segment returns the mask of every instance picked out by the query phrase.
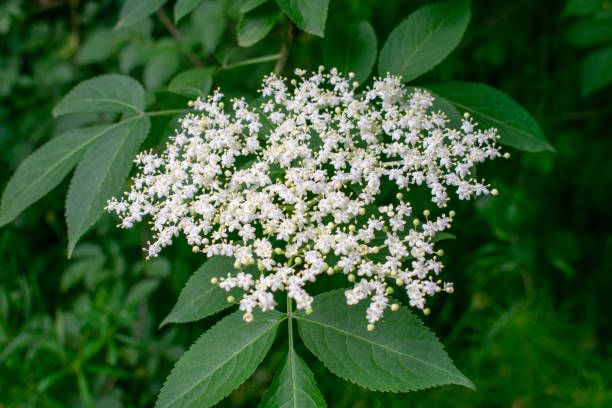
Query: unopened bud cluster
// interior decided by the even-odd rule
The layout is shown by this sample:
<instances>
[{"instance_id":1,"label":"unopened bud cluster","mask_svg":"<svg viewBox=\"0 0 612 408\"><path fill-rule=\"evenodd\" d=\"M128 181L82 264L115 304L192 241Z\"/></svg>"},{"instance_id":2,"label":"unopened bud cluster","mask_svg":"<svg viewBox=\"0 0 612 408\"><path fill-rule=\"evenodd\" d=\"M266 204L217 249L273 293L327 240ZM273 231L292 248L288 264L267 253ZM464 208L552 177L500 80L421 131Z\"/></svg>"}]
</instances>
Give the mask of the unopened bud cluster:
<instances>
[{"instance_id":1,"label":"unopened bud cluster","mask_svg":"<svg viewBox=\"0 0 612 408\"><path fill-rule=\"evenodd\" d=\"M352 305L369 298L367 317L369 330L382 317L385 308L398 309L389 302L393 284L405 290L412 306L425 310L425 298L441 291L452 292L453 285L436 279L443 267L434 245L437 234L449 228L455 212L441 213L433 218L430 209L417 213L405 198L412 187L428 188L433 203L440 208L446 208L453 190L460 200L497 192L472 176L474 164L500 156L495 129L477 130L469 115L464 118L461 129L449 129L446 114L432 110L433 97L423 89L409 93L396 76L375 79L371 87L358 94L354 84L333 69L327 74L322 69L312 74L296 69L296 79L290 81L271 75L265 78L261 89L262 103L251 108L244 99L232 99L230 107L224 105L220 91L192 103L197 113L187 115L162 154L142 153L135 159L140 171L123 199L109 201L107 209L118 214L125 229L150 216L154 239L145 250L152 258L182 233L196 252L234 257L236 270L213 281L223 289L241 288L245 293L238 301L246 321L252 320L254 308L275 309L274 291L286 291L299 308L310 313L313 300L306 285L327 274L344 273L353 286L345 292L347 303Z\"/></svg>"}]
</instances>

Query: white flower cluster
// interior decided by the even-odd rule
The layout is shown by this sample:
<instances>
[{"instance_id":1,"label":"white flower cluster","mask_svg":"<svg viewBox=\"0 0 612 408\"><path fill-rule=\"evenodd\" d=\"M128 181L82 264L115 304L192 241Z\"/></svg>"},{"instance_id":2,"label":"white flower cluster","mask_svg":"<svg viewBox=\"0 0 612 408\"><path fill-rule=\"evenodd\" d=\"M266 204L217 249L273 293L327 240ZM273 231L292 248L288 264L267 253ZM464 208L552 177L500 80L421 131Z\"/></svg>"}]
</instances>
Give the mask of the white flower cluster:
<instances>
[{"instance_id":1,"label":"white flower cluster","mask_svg":"<svg viewBox=\"0 0 612 408\"><path fill-rule=\"evenodd\" d=\"M227 291L237 286L245 292L238 305L246 321L251 321L253 309L272 310L276 305L273 292L282 290L309 314L313 300L305 288L322 274L344 273L355 286L345 291L348 305L370 297L367 319L371 330L387 307L397 311L397 305L389 305L390 281L406 290L411 305L425 310L425 298L443 290L451 293L453 286L436 279L443 266L433 246L438 233L449 229L454 211L430 219L430 210L423 211L425 222L414 216L410 203L403 200L410 187L428 188L437 207L447 207L450 188L456 189L459 199L497 192L471 175L474 164L500 156L495 128L478 132L467 114L460 129L447 128L448 119L443 112L432 112L433 96L421 89L409 94L397 76L376 79L371 88L357 94L356 85L333 69L325 74L322 67L310 76L298 69L290 83L273 75L266 77L261 90L262 102L257 108L250 107L244 99L233 99L231 109L226 109L218 90L206 99L193 102L197 114L188 114L182 121L182 129L170 140L163 154L143 153L135 159L140 170L124 200L110 199L107 209L120 215L123 227L129 228L149 215L155 239L146 249L153 258L181 232L196 252L234 257L237 272L212 281Z\"/></svg>"}]
</instances>

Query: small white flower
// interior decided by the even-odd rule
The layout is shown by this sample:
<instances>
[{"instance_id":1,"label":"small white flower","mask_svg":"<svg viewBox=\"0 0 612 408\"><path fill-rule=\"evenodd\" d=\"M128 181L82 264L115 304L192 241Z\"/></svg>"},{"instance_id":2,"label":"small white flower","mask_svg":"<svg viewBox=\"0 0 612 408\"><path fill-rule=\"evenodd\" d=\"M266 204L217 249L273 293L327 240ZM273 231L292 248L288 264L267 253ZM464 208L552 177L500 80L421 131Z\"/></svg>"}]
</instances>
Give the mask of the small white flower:
<instances>
[{"instance_id":1,"label":"small white flower","mask_svg":"<svg viewBox=\"0 0 612 408\"><path fill-rule=\"evenodd\" d=\"M459 129L446 128L448 121L443 112L431 112L434 97L424 90L409 93L396 76L375 79L371 88L356 94L354 86L333 67L328 75L321 70L309 76L305 70L296 69L295 87L288 87L285 80L272 75L265 77L261 91L263 101L256 111L243 99L234 99L224 106L220 91L192 103L197 113L188 114L162 154L144 152L134 159L140 170L124 199L110 199L106 209L119 215L122 227L129 228L149 215L154 236L145 251L154 258L182 232L196 252L234 257L239 272L219 279L219 287L227 291L237 287L245 292L239 307L246 321L252 321L254 309L270 310L277 306L272 293L284 289L300 309L310 309L313 299L306 290L306 284L334 271L346 274L354 286L344 292L348 305L371 299L365 317L371 325L381 319L389 302L387 288L392 283L405 289L411 305L424 310L426 297L441 291L452 293L454 285L433 279L444 268L433 248L436 234L450 228L452 215L441 214L423 221L414 217L412 205L401 198L410 188L429 189L432 203L443 209L455 194L461 200L498 191L472 177L474 165L501 156L496 144L496 130L479 130L468 116ZM383 183L390 183L397 192L397 200L377 207ZM264 134L264 122L270 130Z\"/></svg>"}]
</instances>

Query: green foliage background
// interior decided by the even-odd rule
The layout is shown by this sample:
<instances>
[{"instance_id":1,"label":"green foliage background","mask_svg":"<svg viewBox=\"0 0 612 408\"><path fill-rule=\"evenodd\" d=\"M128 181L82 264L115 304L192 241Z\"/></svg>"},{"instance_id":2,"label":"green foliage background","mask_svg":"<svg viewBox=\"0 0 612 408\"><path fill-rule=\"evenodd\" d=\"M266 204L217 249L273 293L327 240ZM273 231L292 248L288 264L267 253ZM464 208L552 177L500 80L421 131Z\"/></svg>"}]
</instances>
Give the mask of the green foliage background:
<instances>
[{"instance_id":1,"label":"green foliage background","mask_svg":"<svg viewBox=\"0 0 612 408\"><path fill-rule=\"evenodd\" d=\"M609 314L612 309L612 217L609 210L612 181L612 140L609 129L612 107L607 77L612 70L610 1L522 1L512 2L473 1L471 22L458 48L442 63L418 80L417 85L454 80L480 82L504 91L532 113L556 152L527 153L508 148L513 158L482 167L479 171L501 194L461 205L453 231L460 239L444 241L447 279L455 282L455 294L437 297L430 305L432 313L422 319L439 337L458 367L477 386L478 392L452 385L408 394L373 393L333 376L301 345L297 350L311 369L330 407L612 407L612 334ZM145 230L115 230L116 220L106 214L78 244L70 261L66 259L67 240L63 204L69 184L67 180L10 224L0 229L0 406L63 407L67 406L150 407L177 358L215 319L157 328L175 304L179 291L202 260L182 243L164 251L163 257L146 263L140 247L147 238ZM262 12L261 21L277 23L266 38L249 49L237 47L246 40L235 33L245 27L239 16L241 2L208 0L178 22L180 42L168 32L161 15L115 30L121 5L119 1L38 0L32 1L5 0L0 7L0 190L23 160L39 146L68 129L98 123L100 116L67 115L55 121L50 111L75 84L96 75L115 72L131 75L146 86L145 98L158 110L183 109L188 99L167 89L173 75L198 66L229 65L248 58L276 54L287 29L285 19ZM329 18L348 12L372 24L380 47L393 28L426 1L379 1L331 0ZM285 355L280 343L246 383L219 404L223 407L251 407L257 404ZM212 81L229 95L254 95L260 79L274 68L275 60L220 71ZM313 69L325 60L323 39L300 31L289 53L288 68L298 66ZM144 147L156 145L175 124L173 116L151 117L151 133ZM163 8L171 17L173 2Z\"/></svg>"}]
</instances>

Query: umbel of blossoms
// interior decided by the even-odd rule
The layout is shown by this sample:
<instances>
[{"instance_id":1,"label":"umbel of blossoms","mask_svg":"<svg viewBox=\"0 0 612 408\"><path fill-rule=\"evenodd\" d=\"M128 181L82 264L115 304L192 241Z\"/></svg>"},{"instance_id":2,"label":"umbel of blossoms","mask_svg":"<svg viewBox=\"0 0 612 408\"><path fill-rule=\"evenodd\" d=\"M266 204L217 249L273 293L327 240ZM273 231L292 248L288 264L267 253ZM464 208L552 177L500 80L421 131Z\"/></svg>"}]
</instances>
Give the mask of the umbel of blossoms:
<instances>
[{"instance_id":1,"label":"umbel of blossoms","mask_svg":"<svg viewBox=\"0 0 612 408\"><path fill-rule=\"evenodd\" d=\"M345 292L346 302L352 305L369 298L367 313L369 331L388 307L397 311L398 304L389 305L390 281L405 289L411 305L427 312L425 298L441 291L453 292L453 285L436 279L443 267L434 248L435 235L450 228L454 210L432 218L429 209L417 213L403 197L416 185L430 190L432 204L445 209L455 192L460 200L498 192L472 176L473 165L499 156L496 129L478 130L467 114L460 129L449 129L447 115L431 110L434 98L423 89L409 93L395 75L374 80L372 87L357 93L352 72L346 79L335 68L326 73L322 67L311 75L298 68L290 83L274 75L267 76L260 91L262 99L255 109L243 99L231 99L231 109L224 105L220 91L191 103L197 113L188 113L161 155L151 152L139 154L135 160L140 170L123 199L110 199L107 209L120 215L122 227L129 228L149 216L154 236L145 251L153 258L182 232L195 252L235 257L236 273L211 280L223 290L239 287L245 292L238 304L247 322L252 320L255 307L265 311L276 308L273 292L284 291L296 302L296 307L310 314L313 298L307 291L307 283L335 273L345 274L353 286ZM380 203L382 186L392 186L392 203Z\"/></svg>"}]
</instances>

